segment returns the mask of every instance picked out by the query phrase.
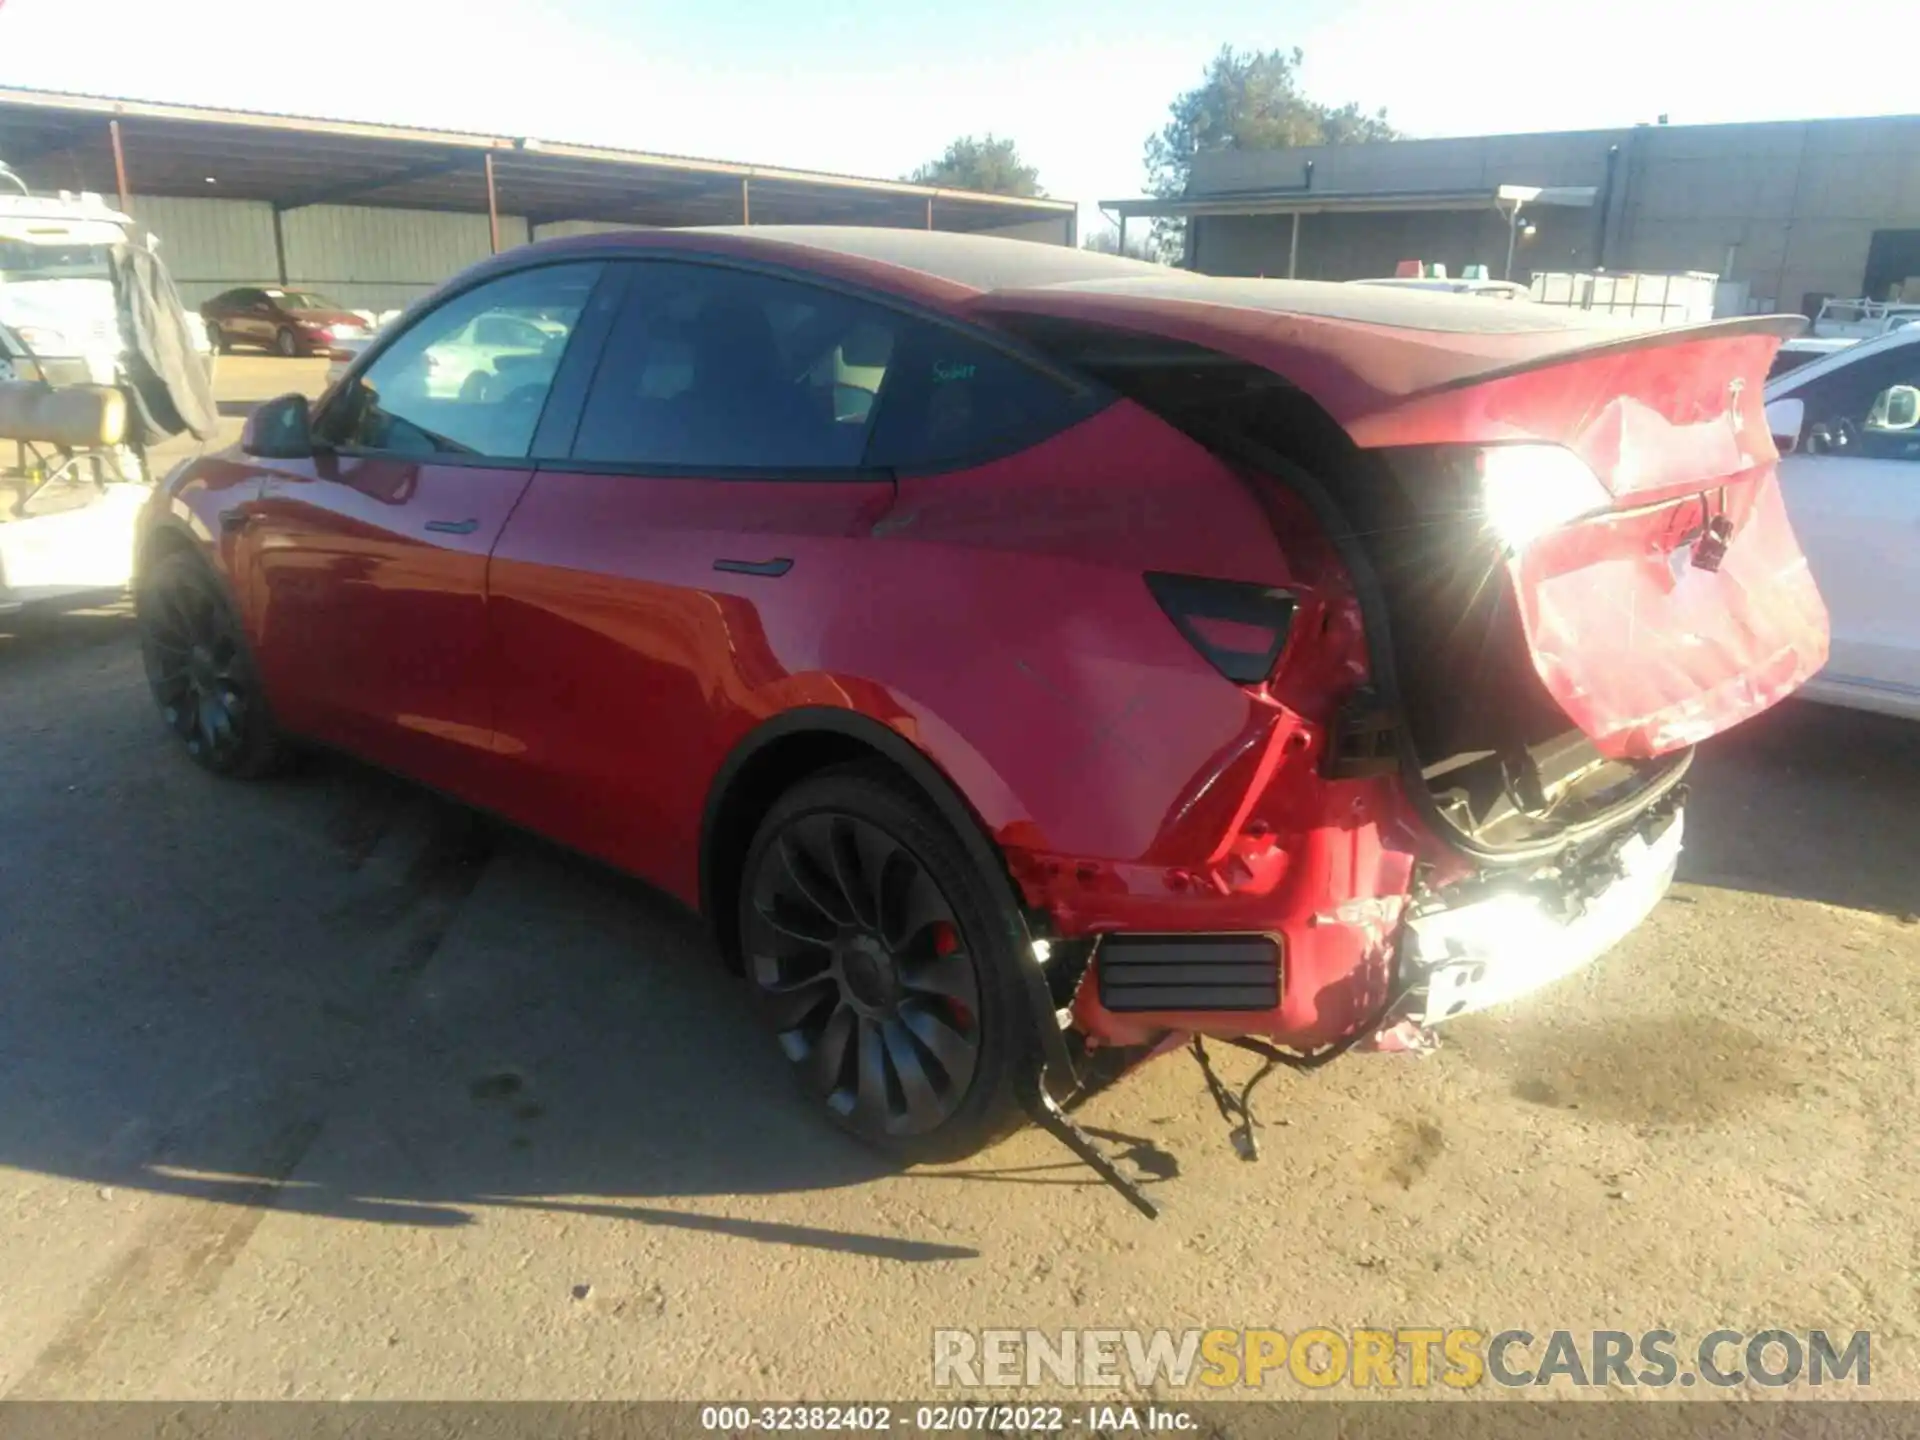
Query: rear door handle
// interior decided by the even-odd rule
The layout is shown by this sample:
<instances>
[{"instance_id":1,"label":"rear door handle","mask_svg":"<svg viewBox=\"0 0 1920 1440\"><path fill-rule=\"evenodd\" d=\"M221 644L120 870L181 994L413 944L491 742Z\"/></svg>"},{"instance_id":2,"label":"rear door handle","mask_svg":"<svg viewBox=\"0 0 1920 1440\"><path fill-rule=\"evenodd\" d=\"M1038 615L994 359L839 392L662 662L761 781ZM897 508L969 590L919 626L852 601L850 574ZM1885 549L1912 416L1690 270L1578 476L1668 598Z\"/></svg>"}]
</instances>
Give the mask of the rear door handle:
<instances>
[{"instance_id":1,"label":"rear door handle","mask_svg":"<svg viewBox=\"0 0 1920 1440\"><path fill-rule=\"evenodd\" d=\"M771 577L781 577L792 568L793 562L789 557L777 557L764 561L750 561L721 558L713 561L713 569L722 572Z\"/></svg>"},{"instance_id":2,"label":"rear door handle","mask_svg":"<svg viewBox=\"0 0 1920 1440\"><path fill-rule=\"evenodd\" d=\"M430 532L463 535L473 533L478 527L479 522L477 518L469 518L461 521L431 520L426 522L425 529Z\"/></svg>"}]
</instances>

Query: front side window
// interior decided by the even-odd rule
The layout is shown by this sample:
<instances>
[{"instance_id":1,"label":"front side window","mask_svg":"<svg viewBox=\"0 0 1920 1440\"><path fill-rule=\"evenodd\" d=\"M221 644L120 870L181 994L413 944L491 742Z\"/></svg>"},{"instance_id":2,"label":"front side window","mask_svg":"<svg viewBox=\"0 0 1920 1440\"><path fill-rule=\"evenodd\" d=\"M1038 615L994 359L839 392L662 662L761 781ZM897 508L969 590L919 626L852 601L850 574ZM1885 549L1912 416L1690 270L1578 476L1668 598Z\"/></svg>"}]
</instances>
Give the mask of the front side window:
<instances>
[{"instance_id":1,"label":"front side window","mask_svg":"<svg viewBox=\"0 0 1920 1440\"><path fill-rule=\"evenodd\" d=\"M1795 393L1807 404L1802 448L1808 453L1860 459L1920 461L1920 344L1907 344L1882 355L1864 358L1819 378Z\"/></svg>"},{"instance_id":2,"label":"front side window","mask_svg":"<svg viewBox=\"0 0 1920 1440\"><path fill-rule=\"evenodd\" d=\"M572 455L582 461L668 468L723 469L846 469L861 466L876 403L889 372L897 318L880 306L793 281L737 271L669 262L635 264L622 310L614 324L585 404Z\"/></svg>"},{"instance_id":3,"label":"front side window","mask_svg":"<svg viewBox=\"0 0 1920 1440\"><path fill-rule=\"evenodd\" d=\"M527 455L562 354L603 267L596 261L518 271L473 288L425 315L403 333L328 408L320 423L320 438L341 450L417 456L448 455L521 459Z\"/></svg>"}]
</instances>

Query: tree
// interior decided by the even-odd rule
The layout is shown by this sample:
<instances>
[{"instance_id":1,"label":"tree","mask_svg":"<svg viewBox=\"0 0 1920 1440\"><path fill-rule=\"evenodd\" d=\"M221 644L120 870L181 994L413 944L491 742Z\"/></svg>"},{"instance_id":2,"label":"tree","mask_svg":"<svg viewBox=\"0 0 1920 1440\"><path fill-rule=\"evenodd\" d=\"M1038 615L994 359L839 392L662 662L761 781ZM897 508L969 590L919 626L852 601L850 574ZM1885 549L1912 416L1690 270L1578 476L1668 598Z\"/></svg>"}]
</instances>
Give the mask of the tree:
<instances>
[{"instance_id":1,"label":"tree","mask_svg":"<svg viewBox=\"0 0 1920 1440\"><path fill-rule=\"evenodd\" d=\"M919 184L1020 196L1042 196L1045 192L1039 185L1037 168L1022 161L1014 141L996 137L990 133L981 139L970 135L953 140L939 159L922 165L905 177L908 181Z\"/></svg>"},{"instance_id":2,"label":"tree","mask_svg":"<svg viewBox=\"0 0 1920 1440\"><path fill-rule=\"evenodd\" d=\"M1334 107L1309 99L1299 89L1299 70L1305 57L1302 49L1240 52L1225 45L1207 66L1200 85L1171 102L1169 122L1146 142L1145 160L1150 193L1167 199L1185 194L1196 154L1223 149L1266 150L1325 144L1345 144L1398 139L1383 109L1368 114L1355 103ZM1163 251L1182 248L1184 222L1164 219L1154 222L1154 241Z\"/></svg>"},{"instance_id":3,"label":"tree","mask_svg":"<svg viewBox=\"0 0 1920 1440\"><path fill-rule=\"evenodd\" d=\"M1118 229L1109 225L1094 229L1083 241L1082 249L1105 254L1118 255L1122 254ZM1124 252L1127 258L1153 261L1157 258L1151 242L1136 232L1128 237Z\"/></svg>"}]
</instances>

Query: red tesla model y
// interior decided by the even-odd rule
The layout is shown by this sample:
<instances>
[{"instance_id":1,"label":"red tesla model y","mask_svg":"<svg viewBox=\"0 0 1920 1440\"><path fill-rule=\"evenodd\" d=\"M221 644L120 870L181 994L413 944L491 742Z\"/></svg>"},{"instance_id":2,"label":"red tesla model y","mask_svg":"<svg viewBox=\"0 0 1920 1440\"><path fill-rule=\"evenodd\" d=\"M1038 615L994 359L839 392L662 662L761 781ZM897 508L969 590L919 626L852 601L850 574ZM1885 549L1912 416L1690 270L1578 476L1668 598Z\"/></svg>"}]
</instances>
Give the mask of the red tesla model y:
<instances>
[{"instance_id":1,"label":"red tesla model y","mask_svg":"<svg viewBox=\"0 0 1920 1440\"><path fill-rule=\"evenodd\" d=\"M596 236L518 248L467 271L386 331L317 405L290 395L257 411L237 452L192 460L157 490L142 531L137 599L151 686L170 727L209 771L259 776L296 740L345 749L646 878L706 914L806 1090L836 1122L909 1160L965 1154L1067 1095L1093 1051L1138 1058L1204 1035L1303 1064L1364 1042L1377 1048L1545 983L1606 951L1656 904L1674 871L1691 746L1780 700L1824 662L1827 619L1783 510L1760 394L1772 352L1797 322L1768 317L1646 333L1540 307L1370 287L1213 278L1037 243L901 230L763 228ZM460 338L495 315L543 338L478 357Z\"/></svg>"}]
</instances>

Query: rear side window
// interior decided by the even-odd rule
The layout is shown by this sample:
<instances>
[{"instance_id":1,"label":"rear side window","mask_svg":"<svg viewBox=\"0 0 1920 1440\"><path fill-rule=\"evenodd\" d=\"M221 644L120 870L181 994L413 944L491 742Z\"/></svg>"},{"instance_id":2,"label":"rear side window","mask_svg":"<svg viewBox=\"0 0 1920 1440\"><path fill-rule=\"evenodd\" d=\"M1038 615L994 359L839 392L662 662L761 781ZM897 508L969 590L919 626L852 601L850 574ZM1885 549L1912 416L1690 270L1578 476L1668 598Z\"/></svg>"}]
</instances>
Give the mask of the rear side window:
<instances>
[{"instance_id":1,"label":"rear side window","mask_svg":"<svg viewBox=\"0 0 1920 1440\"><path fill-rule=\"evenodd\" d=\"M578 461L651 467L703 469L853 469L862 464L878 398L890 373L899 318L879 306L807 284L747 272L670 262L634 264L624 305L610 333L585 404L571 454Z\"/></svg>"},{"instance_id":2,"label":"rear side window","mask_svg":"<svg viewBox=\"0 0 1920 1440\"><path fill-rule=\"evenodd\" d=\"M1089 408L1080 393L960 330L806 282L699 264L650 262L633 264L626 298L597 367L571 451L577 461L674 469L833 470L874 467L922 470L953 467L1019 448L1079 418Z\"/></svg>"},{"instance_id":3,"label":"rear side window","mask_svg":"<svg viewBox=\"0 0 1920 1440\"><path fill-rule=\"evenodd\" d=\"M870 464L906 471L948 468L979 461L1025 447L1079 420L1091 409L1086 397L1017 358L963 332L927 322L907 321L903 327L869 453Z\"/></svg>"}]
</instances>

